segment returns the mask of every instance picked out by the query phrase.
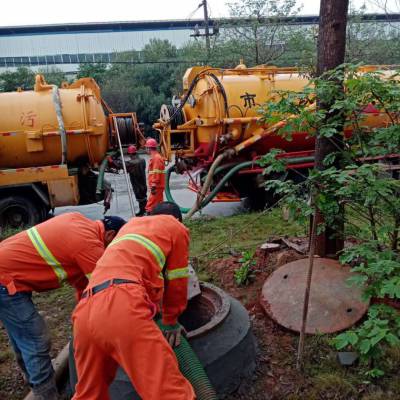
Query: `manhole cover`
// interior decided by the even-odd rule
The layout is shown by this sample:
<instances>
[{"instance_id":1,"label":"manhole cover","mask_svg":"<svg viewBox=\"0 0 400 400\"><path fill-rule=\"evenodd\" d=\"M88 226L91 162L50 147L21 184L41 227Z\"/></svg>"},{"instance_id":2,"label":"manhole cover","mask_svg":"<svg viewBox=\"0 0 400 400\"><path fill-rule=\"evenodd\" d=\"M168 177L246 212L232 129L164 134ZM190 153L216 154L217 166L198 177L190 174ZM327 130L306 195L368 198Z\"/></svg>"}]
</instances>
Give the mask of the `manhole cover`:
<instances>
[{"instance_id":1,"label":"manhole cover","mask_svg":"<svg viewBox=\"0 0 400 400\"><path fill-rule=\"evenodd\" d=\"M347 280L352 274L349 267L342 266L335 260L315 257L306 333L331 333L343 330L353 325L364 315L368 308L368 303L361 301L362 289L353 286L349 287ZM300 331L301 327L303 305L309 259L302 259L284 265L272 273L265 283L262 290L261 303L267 314L279 324L293 331Z\"/></svg>"}]
</instances>

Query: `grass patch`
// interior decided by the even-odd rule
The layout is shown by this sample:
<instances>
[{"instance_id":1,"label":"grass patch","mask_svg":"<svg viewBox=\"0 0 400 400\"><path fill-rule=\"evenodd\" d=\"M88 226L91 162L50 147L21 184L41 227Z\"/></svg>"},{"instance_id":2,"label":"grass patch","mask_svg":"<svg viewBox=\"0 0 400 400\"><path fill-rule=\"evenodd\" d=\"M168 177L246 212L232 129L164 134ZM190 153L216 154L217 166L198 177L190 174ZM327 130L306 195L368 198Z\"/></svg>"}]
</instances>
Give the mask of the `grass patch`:
<instances>
[{"instance_id":1,"label":"grass patch","mask_svg":"<svg viewBox=\"0 0 400 400\"><path fill-rule=\"evenodd\" d=\"M0 242L3 240L7 239L7 238L16 234L25 229L21 228L16 229L10 228L4 228L0 227Z\"/></svg>"},{"instance_id":2,"label":"grass patch","mask_svg":"<svg viewBox=\"0 0 400 400\"><path fill-rule=\"evenodd\" d=\"M225 243L219 247L216 253L206 255L205 257L210 258L220 257L232 250L236 251L253 250L260 244L268 240L271 236L296 235L304 235L306 232L306 227L290 222L283 221L281 209L276 209L266 213L249 213L237 215L229 217L207 218L202 218L186 221L185 224L190 230L191 236L191 257L199 257L209 252L209 250L224 241Z\"/></svg>"},{"instance_id":3,"label":"grass patch","mask_svg":"<svg viewBox=\"0 0 400 400\"><path fill-rule=\"evenodd\" d=\"M305 236L307 228L296 223L285 221L282 217L282 211L279 209L275 209L267 213L248 213L227 217L221 217L213 218L207 217L185 221L185 225L190 229L190 255L197 273L200 280L208 282L212 281L218 285L218 281L212 270L208 269L208 265L212 260L226 257L246 251L251 252L255 251L258 246L275 236Z\"/></svg>"},{"instance_id":4,"label":"grass patch","mask_svg":"<svg viewBox=\"0 0 400 400\"><path fill-rule=\"evenodd\" d=\"M320 374L313 378L311 382L312 387L308 395L308 399L313 400L333 400L352 399L356 395L357 391L355 387L347 380L343 373L339 371L335 371L333 372Z\"/></svg>"}]
</instances>

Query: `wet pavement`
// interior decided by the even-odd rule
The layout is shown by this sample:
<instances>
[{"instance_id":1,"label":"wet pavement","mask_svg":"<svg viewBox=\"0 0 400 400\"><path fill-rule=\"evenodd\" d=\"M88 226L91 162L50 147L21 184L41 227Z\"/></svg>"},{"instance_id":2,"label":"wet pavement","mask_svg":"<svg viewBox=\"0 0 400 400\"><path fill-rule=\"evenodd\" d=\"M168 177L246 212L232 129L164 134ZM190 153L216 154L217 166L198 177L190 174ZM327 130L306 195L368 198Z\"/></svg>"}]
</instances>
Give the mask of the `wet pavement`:
<instances>
[{"instance_id":1,"label":"wet pavement","mask_svg":"<svg viewBox=\"0 0 400 400\"><path fill-rule=\"evenodd\" d=\"M107 215L117 215L127 219L131 217L132 215L129 203L128 192L124 175L106 174L106 178L111 184L114 190L112 203ZM171 188L172 195L177 203L183 207L191 207L196 199L196 194L187 189L188 177L176 174L172 174L171 179ZM241 202L233 202L231 203L211 203L195 215L198 216L203 215L212 216L229 216L243 211L243 206ZM60 207L55 210L55 215L73 211L78 211L91 219L101 219L103 216L103 208L102 203L80 206L76 206ZM135 212L138 212L139 208L138 203L134 199Z\"/></svg>"}]
</instances>

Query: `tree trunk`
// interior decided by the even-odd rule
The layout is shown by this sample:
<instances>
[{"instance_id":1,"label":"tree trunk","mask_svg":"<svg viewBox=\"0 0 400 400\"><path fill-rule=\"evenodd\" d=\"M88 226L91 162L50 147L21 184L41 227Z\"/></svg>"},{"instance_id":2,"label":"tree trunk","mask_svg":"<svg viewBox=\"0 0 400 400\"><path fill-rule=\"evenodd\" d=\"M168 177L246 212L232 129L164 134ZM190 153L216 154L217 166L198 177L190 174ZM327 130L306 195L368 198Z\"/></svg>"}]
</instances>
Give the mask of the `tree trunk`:
<instances>
[{"instance_id":1,"label":"tree trunk","mask_svg":"<svg viewBox=\"0 0 400 400\"><path fill-rule=\"evenodd\" d=\"M335 68L344 63L345 55L347 18L349 0L321 0L320 7L320 20L319 25L318 48L317 75L319 76L326 72ZM316 249L316 254L322 257L328 255L334 255L343 248L344 240L343 234L344 222L344 211L342 208L333 227L327 227L324 233L317 236ZM343 148L343 135L339 132L331 138L322 137L317 133L315 160L317 169L324 170L326 167L323 162L326 156ZM331 110L331 104L318 100L317 107L320 109ZM318 225L323 222L323 216L317 211L316 216ZM326 119L333 118L338 114L328 113ZM342 87L342 81L336 81L337 86ZM335 166L339 167L340 161L338 159Z\"/></svg>"}]
</instances>

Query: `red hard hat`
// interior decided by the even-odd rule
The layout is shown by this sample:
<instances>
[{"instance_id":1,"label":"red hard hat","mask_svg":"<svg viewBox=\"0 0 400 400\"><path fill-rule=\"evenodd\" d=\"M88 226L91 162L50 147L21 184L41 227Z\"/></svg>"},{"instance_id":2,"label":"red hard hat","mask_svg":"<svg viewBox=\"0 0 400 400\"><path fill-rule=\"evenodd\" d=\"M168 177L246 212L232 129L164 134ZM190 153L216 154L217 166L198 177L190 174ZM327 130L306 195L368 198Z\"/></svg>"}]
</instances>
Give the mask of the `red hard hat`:
<instances>
[{"instance_id":1,"label":"red hard hat","mask_svg":"<svg viewBox=\"0 0 400 400\"><path fill-rule=\"evenodd\" d=\"M150 138L146 140L146 145L144 145L148 148L157 148L158 145L156 140L152 138Z\"/></svg>"},{"instance_id":2,"label":"red hard hat","mask_svg":"<svg viewBox=\"0 0 400 400\"><path fill-rule=\"evenodd\" d=\"M130 145L127 150L127 153L130 154L136 154L137 150L136 146L134 145Z\"/></svg>"}]
</instances>

